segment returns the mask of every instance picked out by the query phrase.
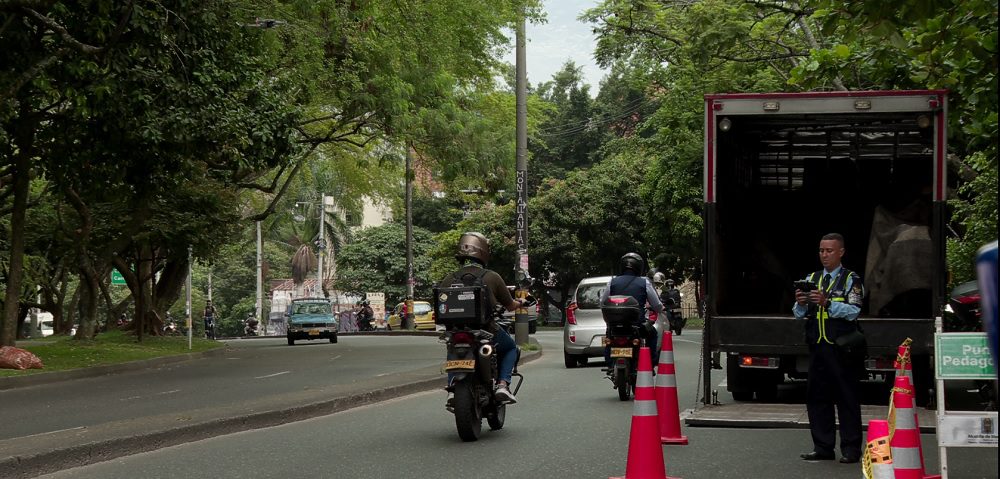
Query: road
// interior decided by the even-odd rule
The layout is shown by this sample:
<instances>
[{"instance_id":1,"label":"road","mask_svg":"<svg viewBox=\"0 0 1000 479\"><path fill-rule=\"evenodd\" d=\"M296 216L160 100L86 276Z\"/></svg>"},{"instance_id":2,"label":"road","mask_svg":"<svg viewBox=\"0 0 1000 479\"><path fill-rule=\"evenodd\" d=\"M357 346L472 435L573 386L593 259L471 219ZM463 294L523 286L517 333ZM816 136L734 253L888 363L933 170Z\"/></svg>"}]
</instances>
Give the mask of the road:
<instances>
[{"instance_id":1,"label":"road","mask_svg":"<svg viewBox=\"0 0 1000 479\"><path fill-rule=\"evenodd\" d=\"M43 476L54 478L169 478L180 477L267 478L271 477L436 478L495 477L500 478L600 478L624 474L632 409L631 402L621 402L601 374L597 362L586 368L568 370L562 366L560 335L555 331L542 331L535 336L549 354L521 368L527 379L518 396L520 403L508 409L506 428L497 432L486 432L477 443L462 443L455 432L452 416L443 409L444 392L431 391L291 424L228 435L126 457ZM810 449L809 431L797 429L684 428L691 445L663 447L668 474L686 478L774 477L839 479L859 477L859 466L833 462L807 463L798 459L798 454ZM956 449L949 451L952 478L997 477L996 449ZM699 345L695 337L683 336L675 344L681 406L693 407ZM938 470L934 435L923 435L928 470Z\"/></svg>"}]
</instances>

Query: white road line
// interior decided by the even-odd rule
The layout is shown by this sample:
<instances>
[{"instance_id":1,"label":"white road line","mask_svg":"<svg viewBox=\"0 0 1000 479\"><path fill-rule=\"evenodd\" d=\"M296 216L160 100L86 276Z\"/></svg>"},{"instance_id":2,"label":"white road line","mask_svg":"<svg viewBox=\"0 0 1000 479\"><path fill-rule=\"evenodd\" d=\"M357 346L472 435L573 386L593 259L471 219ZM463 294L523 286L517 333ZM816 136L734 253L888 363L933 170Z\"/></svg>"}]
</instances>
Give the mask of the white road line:
<instances>
[{"instance_id":1,"label":"white road line","mask_svg":"<svg viewBox=\"0 0 1000 479\"><path fill-rule=\"evenodd\" d=\"M282 371L284 372L280 372L268 375L253 378L256 379L261 379L273 377L281 375L290 373L290 371Z\"/></svg>"},{"instance_id":2,"label":"white road line","mask_svg":"<svg viewBox=\"0 0 1000 479\"><path fill-rule=\"evenodd\" d=\"M161 396L175 393L180 392L179 388L178 390L174 390L157 393L147 396L138 395L120 399L120 401L126 401L140 399L147 397Z\"/></svg>"},{"instance_id":3,"label":"white road line","mask_svg":"<svg viewBox=\"0 0 1000 479\"><path fill-rule=\"evenodd\" d=\"M27 436L23 436L20 438L28 438L42 436L51 434L55 434L63 432L85 429L87 428L83 426L77 427L58 430L40 433Z\"/></svg>"},{"instance_id":4,"label":"white road line","mask_svg":"<svg viewBox=\"0 0 1000 479\"><path fill-rule=\"evenodd\" d=\"M162 392L160 393L154 394L154 396L158 396L171 394L175 393L180 392L179 388L178 390L174 390Z\"/></svg>"},{"instance_id":5,"label":"white road line","mask_svg":"<svg viewBox=\"0 0 1000 479\"><path fill-rule=\"evenodd\" d=\"M334 357L333 356L332 360L336 360L342 357L342 355L338 355Z\"/></svg>"}]
</instances>

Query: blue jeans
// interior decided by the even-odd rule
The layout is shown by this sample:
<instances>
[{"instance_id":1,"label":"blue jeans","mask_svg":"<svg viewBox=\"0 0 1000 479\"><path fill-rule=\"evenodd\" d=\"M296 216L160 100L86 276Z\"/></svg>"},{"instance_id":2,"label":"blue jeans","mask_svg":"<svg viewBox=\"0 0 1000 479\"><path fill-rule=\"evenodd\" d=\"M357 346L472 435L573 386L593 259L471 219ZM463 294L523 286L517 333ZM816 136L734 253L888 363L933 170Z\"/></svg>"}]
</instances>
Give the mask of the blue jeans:
<instances>
[{"instance_id":1,"label":"blue jeans","mask_svg":"<svg viewBox=\"0 0 1000 479\"><path fill-rule=\"evenodd\" d=\"M513 370L517 359L517 351L516 344L508 332L504 328L499 328L492 341L498 358L498 381L504 381L508 384L511 384ZM454 373L448 373L448 385L451 385Z\"/></svg>"}]
</instances>

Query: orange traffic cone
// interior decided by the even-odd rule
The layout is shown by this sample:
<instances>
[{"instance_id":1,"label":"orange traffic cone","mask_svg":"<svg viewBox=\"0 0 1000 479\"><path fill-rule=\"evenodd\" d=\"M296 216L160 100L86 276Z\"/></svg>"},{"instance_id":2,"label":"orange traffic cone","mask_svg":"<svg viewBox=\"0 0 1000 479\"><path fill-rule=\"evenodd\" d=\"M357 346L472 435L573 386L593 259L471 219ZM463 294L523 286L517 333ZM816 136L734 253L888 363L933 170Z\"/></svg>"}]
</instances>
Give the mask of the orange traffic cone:
<instances>
[{"instance_id":1,"label":"orange traffic cone","mask_svg":"<svg viewBox=\"0 0 1000 479\"><path fill-rule=\"evenodd\" d=\"M608 479L677 479L666 476L663 453L659 438L660 436L652 374L652 368L649 348L641 347L639 353L639 359L629 443L629 449L625 477L613 477Z\"/></svg>"},{"instance_id":2,"label":"orange traffic cone","mask_svg":"<svg viewBox=\"0 0 1000 479\"><path fill-rule=\"evenodd\" d=\"M869 420L866 448L864 452L862 461L863 477L867 479L894 479L894 469L891 455L888 420Z\"/></svg>"},{"instance_id":3,"label":"orange traffic cone","mask_svg":"<svg viewBox=\"0 0 1000 479\"><path fill-rule=\"evenodd\" d=\"M906 338L898 347L898 353L893 366L896 371L896 376L906 376L910 382L911 385L914 385L912 366L911 353L910 346L912 342L912 338Z\"/></svg>"},{"instance_id":4,"label":"orange traffic cone","mask_svg":"<svg viewBox=\"0 0 1000 479\"><path fill-rule=\"evenodd\" d=\"M672 340L672 331L666 331L663 335L655 382L655 394L658 412L661 443L665 444L688 445L688 438L681 434L679 415L679 406Z\"/></svg>"},{"instance_id":5,"label":"orange traffic cone","mask_svg":"<svg viewBox=\"0 0 1000 479\"><path fill-rule=\"evenodd\" d=\"M941 475L926 475L924 466L917 414L914 405L914 393L908 378L904 376L897 376L895 380L889 414L890 445L896 479L938 479Z\"/></svg>"}]
</instances>

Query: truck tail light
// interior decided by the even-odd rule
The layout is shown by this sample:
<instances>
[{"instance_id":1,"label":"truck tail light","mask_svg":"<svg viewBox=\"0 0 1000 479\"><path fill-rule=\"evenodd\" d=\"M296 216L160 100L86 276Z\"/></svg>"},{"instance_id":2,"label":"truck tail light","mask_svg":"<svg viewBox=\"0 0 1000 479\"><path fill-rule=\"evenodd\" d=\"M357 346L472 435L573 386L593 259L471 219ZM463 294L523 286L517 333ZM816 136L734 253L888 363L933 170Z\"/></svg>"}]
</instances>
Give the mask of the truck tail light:
<instances>
[{"instance_id":1,"label":"truck tail light","mask_svg":"<svg viewBox=\"0 0 1000 479\"><path fill-rule=\"evenodd\" d=\"M767 357L744 355L740 355L740 367L746 368L777 369L780 364L780 359L775 357Z\"/></svg>"}]
</instances>

